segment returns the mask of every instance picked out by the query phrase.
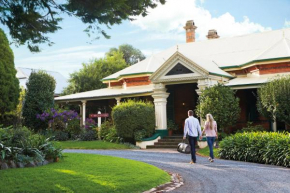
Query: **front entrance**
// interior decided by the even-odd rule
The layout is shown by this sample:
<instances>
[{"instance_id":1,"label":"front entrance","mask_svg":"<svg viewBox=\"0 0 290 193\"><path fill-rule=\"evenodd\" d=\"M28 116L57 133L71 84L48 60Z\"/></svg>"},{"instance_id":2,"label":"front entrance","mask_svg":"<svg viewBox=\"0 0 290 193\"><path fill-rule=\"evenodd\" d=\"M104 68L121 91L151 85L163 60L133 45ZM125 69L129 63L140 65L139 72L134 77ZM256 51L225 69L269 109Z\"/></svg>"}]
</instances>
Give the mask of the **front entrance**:
<instances>
[{"instance_id":1,"label":"front entrance","mask_svg":"<svg viewBox=\"0 0 290 193\"><path fill-rule=\"evenodd\" d=\"M191 83L189 84L184 84L168 85L166 86L168 94L169 93L170 93L169 97L167 99L167 119L169 119L175 122L178 126L178 131L175 131L175 134L182 134L183 132L184 123L185 119L189 116L187 114L188 110L192 110L195 112L198 96L196 92L197 87L197 83Z\"/></svg>"}]
</instances>

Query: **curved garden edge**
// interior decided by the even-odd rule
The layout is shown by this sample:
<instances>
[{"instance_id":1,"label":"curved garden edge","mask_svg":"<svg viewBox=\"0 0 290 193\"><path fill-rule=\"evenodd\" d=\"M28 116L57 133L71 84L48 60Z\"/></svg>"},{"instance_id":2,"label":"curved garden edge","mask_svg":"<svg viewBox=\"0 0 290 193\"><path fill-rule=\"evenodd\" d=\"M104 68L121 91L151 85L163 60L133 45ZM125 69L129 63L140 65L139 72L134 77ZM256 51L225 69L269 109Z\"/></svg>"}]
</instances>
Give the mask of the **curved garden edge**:
<instances>
[{"instance_id":1,"label":"curved garden edge","mask_svg":"<svg viewBox=\"0 0 290 193\"><path fill-rule=\"evenodd\" d=\"M166 171L171 177L171 181L167 183L160 185L147 191L143 192L144 193L153 193L168 192L176 189L184 185L184 183L183 179L181 175L177 173L173 173Z\"/></svg>"},{"instance_id":2,"label":"curved garden edge","mask_svg":"<svg viewBox=\"0 0 290 193\"><path fill-rule=\"evenodd\" d=\"M31 161L25 164L24 164L20 162L15 163L15 162L11 160L6 162L1 162L0 160L0 170L13 169L19 168L34 167L43 166L54 162L58 162L58 158L56 159L45 159L47 160L36 162L38 161Z\"/></svg>"}]
</instances>

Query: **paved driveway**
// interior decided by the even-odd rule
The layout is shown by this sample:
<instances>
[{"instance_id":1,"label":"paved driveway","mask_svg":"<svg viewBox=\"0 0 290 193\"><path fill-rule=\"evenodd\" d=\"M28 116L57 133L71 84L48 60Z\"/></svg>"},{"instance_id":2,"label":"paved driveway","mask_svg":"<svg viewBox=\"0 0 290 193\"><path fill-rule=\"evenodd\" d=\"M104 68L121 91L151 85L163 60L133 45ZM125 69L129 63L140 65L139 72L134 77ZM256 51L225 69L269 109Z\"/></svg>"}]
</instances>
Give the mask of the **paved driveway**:
<instances>
[{"instance_id":1,"label":"paved driveway","mask_svg":"<svg viewBox=\"0 0 290 193\"><path fill-rule=\"evenodd\" d=\"M269 192L290 193L290 169L280 167L258 164L224 160L217 160L213 163L209 163L207 158L197 156L197 164L193 165L189 165L190 155L177 153L171 150L154 150L150 151L146 150L65 150L65 152L71 152L95 154L107 155L142 161L151 164L168 171L181 174L184 180L185 185L171 192L185 193L188 192L228 193L250 192L257 193L259 192L264 193Z\"/></svg>"}]
</instances>

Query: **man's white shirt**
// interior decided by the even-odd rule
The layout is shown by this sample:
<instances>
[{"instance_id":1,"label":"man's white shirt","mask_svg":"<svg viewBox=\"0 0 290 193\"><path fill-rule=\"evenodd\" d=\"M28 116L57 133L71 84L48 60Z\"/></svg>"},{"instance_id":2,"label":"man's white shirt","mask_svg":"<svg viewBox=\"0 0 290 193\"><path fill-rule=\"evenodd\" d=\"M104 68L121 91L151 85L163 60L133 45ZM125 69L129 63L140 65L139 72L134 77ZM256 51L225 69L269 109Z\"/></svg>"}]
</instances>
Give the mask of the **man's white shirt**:
<instances>
[{"instance_id":1,"label":"man's white shirt","mask_svg":"<svg viewBox=\"0 0 290 193\"><path fill-rule=\"evenodd\" d=\"M189 136L196 137L198 136L198 132L200 137L201 135L201 129L198 119L192 116L189 116L185 121L184 132L184 136L185 138L187 133Z\"/></svg>"}]
</instances>

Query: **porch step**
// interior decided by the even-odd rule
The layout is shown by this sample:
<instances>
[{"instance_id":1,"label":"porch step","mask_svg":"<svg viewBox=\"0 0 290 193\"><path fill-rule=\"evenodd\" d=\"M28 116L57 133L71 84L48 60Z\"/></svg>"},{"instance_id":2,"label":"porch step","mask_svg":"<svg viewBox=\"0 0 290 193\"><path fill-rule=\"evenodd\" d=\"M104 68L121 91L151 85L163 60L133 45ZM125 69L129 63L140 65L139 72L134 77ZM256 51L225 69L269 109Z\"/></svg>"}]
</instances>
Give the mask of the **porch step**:
<instances>
[{"instance_id":1,"label":"porch step","mask_svg":"<svg viewBox=\"0 0 290 193\"><path fill-rule=\"evenodd\" d=\"M148 149L159 148L172 148L176 149L178 144L182 142L182 136L168 136L161 139L157 141L159 142L155 142L154 145L147 146ZM185 140L186 142L188 141L186 140Z\"/></svg>"},{"instance_id":2,"label":"porch step","mask_svg":"<svg viewBox=\"0 0 290 193\"><path fill-rule=\"evenodd\" d=\"M172 148L176 149L177 147L177 145L151 145L146 147L149 149L160 148Z\"/></svg>"}]
</instances>

